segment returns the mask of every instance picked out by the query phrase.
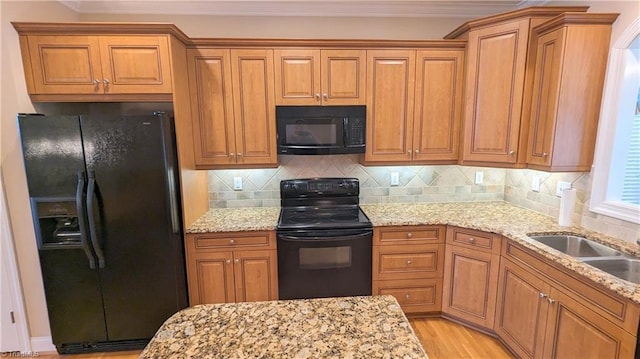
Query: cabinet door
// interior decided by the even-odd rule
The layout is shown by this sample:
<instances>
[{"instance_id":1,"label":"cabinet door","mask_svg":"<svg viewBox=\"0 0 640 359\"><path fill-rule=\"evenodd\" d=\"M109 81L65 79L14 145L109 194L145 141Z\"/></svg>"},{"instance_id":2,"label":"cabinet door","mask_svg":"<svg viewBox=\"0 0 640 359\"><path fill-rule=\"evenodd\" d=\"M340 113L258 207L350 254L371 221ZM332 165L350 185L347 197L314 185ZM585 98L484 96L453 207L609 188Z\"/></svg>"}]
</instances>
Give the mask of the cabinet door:
<instances>
[{"instance_id":1,"label":"cabinet door","mask_svg":"<svg viewBox=\"0 0 640 359\"><path fill-rule=\"evenodd\" d=\"M102 77L104 93L120 94L125 93L172 93L171 71L168 40L166 36L99 36L102 68Z\"/></svg>"},{"instance_id":2,"label":"cabinet door","mask_svg":"<svg viewBox=\"0 0 640 359\"><path fill-rule=\"evenodd\" d=\"M544 349L544 358L633 358L636 345L636 338L627 332L589 309L578 300L567 294L555 288L551 288L549 296L550 301Z\"/></svg>"},{"instance_id":3,"label":"cabinet door","mask_svg":"<svg viewBox=\"0 0 640 359\"><path fill-rule=\"evenodd\" d=\"M433 278L442 277L442 271L444 263L444 244L419 244L415 245L400 245L374 246L373 251L373 255L374 279L384 280L395 279L406 279Z\"/></svg>"},{"instance_id":4,"label":"cabinet door","mask_svg":"<svg viewBox=\"0 0 640 359\"><path fill-rule=\"evenodd\" d=\"M32 78L33 82L33 93L38 94L102 94L102 76L98 36L31 36L27 37L30 61L30 72L28 68L27 79Z\"/></svg>"},{"instance_id":5,"label":"cabinet door","mask_svg":"<svg viewBox=\"0 0 640 359\"><path fill-rule=\"evenodd\" d=\"M194 144L196 166L219 165L235 164L235 130L234 125L230 54L228 49L189 49L188 54L188 72L192 114L193 146Z\"/></svg>"},{"instance_id":6,"label":"cabinet door","mask_svg":"<svg viewBox=\"0 0 640 359\"><path fill-rule=\"evenodd\" d=\"M233 49L231 51L234 104L236 155L236 161L238 165L277 165L275 120L274 85L273 56L273 50L267 49Z\"/></svg>"},{"instance_id":7,"label":"cabinet door","mask_svg":"<svg viewBox=\"0 0 640 359\"><path fill-rule=\"evenodd\" d=\"M278 300L277 272L277 257L275 250L253 250L249 251L234 251L235 290L237 302Z\"/></svg>"},{"instance_id":8,"label":"cabinet door","mask_svg":"<svg viewBox=\"0 0 640 359\"><path fill-rule=\"evenodd\" d=\"M486 328L493 328L499 265L500 256L485 252L454 246L447 246L445 258L443 298L442 308L444 312Z\"/></svg>"},{"instance_id":9,"label":"cabinet door","mask_svg":"<svg viewBox=\"0 0 640 359\"><path fill-rule=\"evenodd\" d=\"M521 267L503 258L501 262L499 284L497 292L497 306L494 329L501 339L519 356L525 358L542 358L544 341L544 336L548 306L546 298L550 290L549 285L539 278Z\"/></svg>"},{"instance_id":10,"label":"cabinet door","mask_svg":"<svg viewBox=\"0 0 640 359\"><path fill-rule=\"evenodd\" d=\"M366 50L321 50L321 57L322 69L321 77L322 103L325 105L365 105L366 65Z\"/></svg>"},{"instance_id":11,"label":"cabinet door","mask_svg":"<svg viewBox=\"0 0 640 359\"><path fill-rule=\"evenodd\" d=\"M410 128L413 122L415 69L415 50L368 50L367 55L367 68L368 78L366 99L367 113L367 129L365 162L406 162L410 161L411 147Z\"/></svg>"},{"instance_id":12,"label":"cabinet door","mask_svg":"<svg viewBox=\"0 0 640 359\"><path fill-rule=\"evenodd\" d=\"M464 51L422 50L417 52L416 61L415 108L413 128L413 153L412 157L414 161L453 161L458 160L459 133L462 109L462 100Z\"/></svg>"},{"instance_id":13,"label":"cabinet door","mask_svg":"<svg viewBox=\"0 0 640 359\"><path fill-rule=\"evenodd\" d=\"M321 105L321 90L320 75L321 71L320 58L320 50L306 49L274 49L275 69L275 93L277 105Z\"/></svg>"},{"instance_id":14,"label":"cabinet door","mask_svg":"<svg viewBox=\"0 0 640 359\"><path fill-rule=\"evenodd\" d=\"M233 257L232 252L212 252L208 253L196 254L194 259L189 261L189 293L191 305L218 303L227 303L236 301L235 292Z\"/></svg>"},{"instance_id":15,"label":"cabinet door","mask_svg":"<svg viewBox=\"0 0 640 359\"><path fill-rule=\"evenodd\" d=\"M551 162L551 156L553 152L553 145L559 85L559 79L562 57L565 32L562 28L539 37L537 42L533 89L528 147L527 152L527 163L550 166Z\"/></svg>"},{"instance_id":16,"label":"cabinet door","mask_svg":"<svg viewBox=\"0 0 640 359\"><path fill-rule=\"evenodd\" d=\"M515 164L517 159L525 75L525 66L527 50L529 20L526 19L480 29L469 33L465 95L463 161L470 161Z\"/></svg>"}]
</instances>

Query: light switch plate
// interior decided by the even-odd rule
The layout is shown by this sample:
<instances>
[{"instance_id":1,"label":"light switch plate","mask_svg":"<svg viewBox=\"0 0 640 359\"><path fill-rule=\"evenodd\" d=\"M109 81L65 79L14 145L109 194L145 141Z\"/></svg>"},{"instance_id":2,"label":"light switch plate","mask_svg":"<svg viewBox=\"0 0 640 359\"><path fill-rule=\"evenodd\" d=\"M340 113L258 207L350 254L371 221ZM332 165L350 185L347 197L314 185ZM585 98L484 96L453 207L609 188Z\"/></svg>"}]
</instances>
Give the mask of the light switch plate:
<instances>
[{"instance_id":1,"label":"light switch plate","mask_svg":"<svg viewBox=\"0 0 640 359\"><path fill-rule=\"evenodd\" d=\"M532 191L536 192L540 192L541 178L540 176L534 176L532 180L531 189Z\"/></svg>"},{"instance_id":2,"label":"light switch plate","mask_svg":"<svg viewBox=\"0 0 640 359\"><path fill-rule=\"evenodd\" d=\"M233 189L236 190L242 190L242 177L234 177L233 180Z\"/></svg>"},{"instance_id":3,"label":"light switch plate","mask_svg":"<svg viewBox=\"0 0 640 359\"><path fill-rule=\"evenodd\" d=\"M397 172L391 172L390 175L390 185L393 186L398 186L399 184L399 173Z\"/></svg>"},{"instance_id":4,"label":"light switch plate","mask_svg":"<svg viewBox=\"0 0 640 359\"><path fill-rule=\"evenodd\" d=\"M557 183L556 192L556 196L561 197L562 197L562 193L563 189L567 189L571 188L571 182L559 181Z\"/></svg>"},{"instance_id":5,"label":"light switch plate","mask_svg":"<svg viewBox=\"0 0 640 359\"><path fill-rule=\"evenodd\" d=\"M484 176L483 171L476 171L475 174L475 184L482 184Z\"/></svg>"}]
</instances>

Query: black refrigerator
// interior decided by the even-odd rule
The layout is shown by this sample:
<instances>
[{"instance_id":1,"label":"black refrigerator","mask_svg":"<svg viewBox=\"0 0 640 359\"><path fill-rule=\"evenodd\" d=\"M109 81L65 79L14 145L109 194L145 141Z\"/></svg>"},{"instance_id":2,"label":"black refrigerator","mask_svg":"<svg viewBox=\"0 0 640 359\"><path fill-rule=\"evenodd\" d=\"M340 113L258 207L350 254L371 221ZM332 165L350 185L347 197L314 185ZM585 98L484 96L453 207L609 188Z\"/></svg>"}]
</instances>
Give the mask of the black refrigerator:
<instances>
[{"instance_id":1,"label":"black refrigerator","mask_svg":"<svg viewBox=\"0 0 640 359\"><path fill-rule=\"evenodd\" d=\"M19 127L51 331L53 341L59 353L137 349L143 347L167 318L188 305L176 165L176 152L172 120L163 112L137 116L109 115L69 116L18 115Z\"/></svg>"}]
</instances>

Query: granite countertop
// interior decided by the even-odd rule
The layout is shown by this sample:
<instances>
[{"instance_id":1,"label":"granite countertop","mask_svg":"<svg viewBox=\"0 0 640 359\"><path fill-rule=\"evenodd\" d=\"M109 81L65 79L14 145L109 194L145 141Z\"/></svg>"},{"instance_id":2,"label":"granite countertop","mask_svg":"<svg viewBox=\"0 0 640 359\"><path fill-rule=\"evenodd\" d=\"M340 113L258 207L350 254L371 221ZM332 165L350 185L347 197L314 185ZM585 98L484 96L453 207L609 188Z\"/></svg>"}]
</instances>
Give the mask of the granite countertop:
<instances>
[{"instance_id":1,"label":"granite countertop","mask_svg":"<svg viewBox=\"0 0 640 359\"><path fill-rule=\"evenodd\" d=\"M640 256L640 249L638 245L575 226L565 227L558 226L556 219L546 215L501 201L491 202L415 203L411 204L362 204L361 207L375 226L424 225L452 225L501 234L530 249L606 287L635 302L640 304L640 285L625 281L581 262L577 259L555 250L543 244L528 238L527 234L540 233L577 234L614 248L631 255ZM195 233L274 229L278 219L279 207L266 208L220 209L212 209L186 230L189 233Z\"/></svg>"},{"instance_id":2,"label":"granite countertop","mask_svg":"<svg viewBox=\"0 0 640 359\"><path fill-rule=\"evenodd\" d=\"M408 321L393 296L375 296L308 299L199 305L185 309L175 314L164 323L138 358L367 358L428 358Z\"/></svg>"}]
</instances>

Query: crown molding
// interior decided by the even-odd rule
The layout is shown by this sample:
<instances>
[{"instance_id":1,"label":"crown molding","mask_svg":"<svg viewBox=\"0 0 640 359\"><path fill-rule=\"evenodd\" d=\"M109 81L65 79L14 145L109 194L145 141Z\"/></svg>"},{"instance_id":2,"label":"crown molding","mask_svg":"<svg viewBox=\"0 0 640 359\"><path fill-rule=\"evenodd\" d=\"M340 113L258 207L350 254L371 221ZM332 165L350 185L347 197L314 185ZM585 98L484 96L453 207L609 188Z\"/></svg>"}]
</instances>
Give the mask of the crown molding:
<instances>
[{"instance_id":1,"label":"crown molding","mask_svg":"<svg viewBox=\"0 0 640 359\"><path fill-rule=\"evenodd\" d=\"M81 0L57 0L74 11L83 14L156 14L232 16L320 16L343 17L413 17L436 18L440 17L459 18L470 18L486 16L529 6L539 6L550 2L550 0L494 0L490 1L456 0L451 1L429 0L282 0L278 1L260 0L168 1Z\"/></svg>"}]
</instances>

